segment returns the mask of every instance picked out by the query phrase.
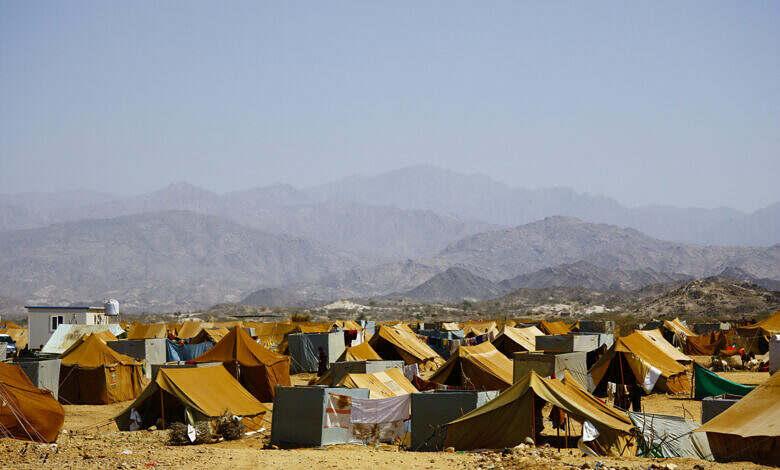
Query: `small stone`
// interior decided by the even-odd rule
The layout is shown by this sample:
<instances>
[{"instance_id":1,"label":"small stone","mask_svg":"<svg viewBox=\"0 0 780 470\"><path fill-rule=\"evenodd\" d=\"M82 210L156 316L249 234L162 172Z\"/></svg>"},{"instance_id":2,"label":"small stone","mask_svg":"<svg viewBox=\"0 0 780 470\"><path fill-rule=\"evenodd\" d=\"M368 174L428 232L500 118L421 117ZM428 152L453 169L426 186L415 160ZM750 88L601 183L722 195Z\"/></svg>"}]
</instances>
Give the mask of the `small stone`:
<instances>
[{"instance_id":1,"label":"small stone","mask_svg":"<svg viewBox=\"0 0 780 470\"><path fill-rule=\"evenodd\" d=\"M153 425L146 429L149 431L156 431L158 428L154 425Z\"/></svg>"},{"instance_id":2,"label":"small stone","mask_svg":"<svg viewBox=\"0 0 780 470\"><path fill-rule=\"evenodd\" d=\"M446 449L445 447L445 452L450 453L454 453L455 451L454 447L447 447Z\"/></svg>"},{"instance_id":3,"label":"small stone","mask_svg":"<svg viewBox=\"0 0 780 470\"><path fill-rule=\"evenodd\" d=\"M581 469L592 469L592 467L587 461L580 466Z\"/></svg>"},{"instance_id":4,"label":"small stone","mask_svg":"<svg viewBox=\"0 0 780 470\"><path fill-rule=\"evenodd\" d=\"M530 437L526 437L524 440L524 443L529 445L534 446L535 444L534 440Z\"/></svg>"}]
</instances>

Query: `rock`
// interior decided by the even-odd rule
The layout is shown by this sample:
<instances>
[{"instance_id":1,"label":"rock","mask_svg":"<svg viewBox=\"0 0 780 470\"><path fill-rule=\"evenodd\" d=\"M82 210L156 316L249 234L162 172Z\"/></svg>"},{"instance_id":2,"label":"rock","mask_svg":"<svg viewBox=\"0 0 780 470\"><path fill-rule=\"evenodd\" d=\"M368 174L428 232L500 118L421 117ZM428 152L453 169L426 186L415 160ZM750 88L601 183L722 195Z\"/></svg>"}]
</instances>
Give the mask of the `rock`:
<instances>
[{"instance_id":1,"label":"rock","mask_svg":"<svg viewBox=\"0 0 780 470\"><path fill-rule=\"evenodd\" d=\"M592 469L592 467L587 461L580 466L581 469Z\"/></svg>"},{"instance_id":2,"label":"rock","mask_svg":"<svg viewBox=\"0 0 780 470\"><path fill-rule=\"evenodd\" d=\"M524 441L524 443L529 445L534 446L535 444L534 440L530 437L526 437Z\"/></svg>"},{"instance_id":3,"label":"rock","mask_svg":"<svg viewBox=\"0 0 780 470\"><path fill-rule=\"evenodd\" d=\"M668 463L670 464L666 464L664 468L667 470L675 470L677 469L677 465L672 463Z\"/></svg>"},{"instance_id":4,"label":"rock","mask_svg":"<svg viewBox=\"0 0 780 470\"><path fill-rule=\"evenodd\" d=\"M450 453L454 453L455 451L454 447L448 447L444 449L445 452Z\"/></svg>"},{"instance_id":5,"label":"rock","mask_svg":"<svg viewBox=\"0 0 780 470\"><path fill-rule=\"evenodd\" d=\"M146 429L149 431L156 431L158 428L154 425L153 425Z\"/></svg>"}]
</instances>

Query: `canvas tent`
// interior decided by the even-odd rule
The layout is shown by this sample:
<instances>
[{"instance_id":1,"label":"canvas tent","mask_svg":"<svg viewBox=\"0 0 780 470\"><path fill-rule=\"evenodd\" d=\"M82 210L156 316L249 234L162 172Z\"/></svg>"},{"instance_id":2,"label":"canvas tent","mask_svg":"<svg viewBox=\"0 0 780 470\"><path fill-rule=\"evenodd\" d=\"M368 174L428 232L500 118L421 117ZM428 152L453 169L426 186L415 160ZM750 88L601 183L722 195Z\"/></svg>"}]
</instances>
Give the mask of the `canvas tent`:
<instances>
[{"instance_id":1,"label":"canvas tent","mask_svg":"<svg viewBox=\"0 0 780 470\"><path fill-rule=\"evenodd\" d=\"M175 334L175 331L170 329L168 325L164 323L149 324L133 323L127 334L127 339L145 339L166 338L169 331Z\"/></svg>"},{"instance_id":2,"label":"canvas tent","mask_svg":"<svg viewBox=\"0 0 780 470\"><path fill-rule=\"evenodd\" d=\"M199 334L202 329L207 328L212 328L214 324L210 322L190 321L185 321L181 325L176 332L176 337L183 339L188 339L193 338Z\"/></svg>"},{"instance_id":3,"label":"canvas tent","mask_svg":"<svg viewBox=\"0 0 780 470\"><path fill-rule=\"evenodd\" d=\"M55 442L64 423L64 412L63 408L52 395L50 391L35 387L19 366L0 362L0 437L8 437L39 442Z\"/></svg>"},{"instance_id":4,"label":"canvas tent","mask_svg":"<svg viewBox=\"0 0 780 470\"><path fill-rule=\"evenodd\" d=\"M734 332L731 330L726 331L714 331L704 335L694 336L688 336L684 344L684 350L685 354L696 355L716 355L719 351L727 348L732 342Z\"/></svg>"},{"instance_id":5,"label":"canvas tent","mask_svg":"<svg viewBox=\"0 0 780 470\"><path fill-rule=\"evenodd\" d=\"M568 373L562 380L544 378L532 371L490 402L447 424L445 444L459 450L512 447L524 441L526 437L532 437L538 444L541 430L536 427L541 409L545 402L558 407L578 422L589 421L599 432L598 442L608 455L634 455L635 443L631 435L634 426L625 414L607 406L581 388Z\"/></svg>"},{"instance_id":6,"label":"canvas tent","mask_svg":"<svg viewBox=\"0 0 780 470\"><path fill-rule=\"evenodd\" d=\"M197 421L210 420L221 416L226 412L243 418L242 422L251 430L259 429L262 425L262 415L268 410L237 381L223 366L179 369L161 369L152 382L143 391L134 402L115 418L118 428L123 431L147 428L164 422L162 429L175 421L194 425Z\"/></svg>"},{"instance_id":7,"label":"canvas tent","mask_svg":"<svg viewBox=\"0 0 780 470\"><path fill-rule=\"evenodd\" d=\"M660 458L689 458L705 460L713 460L706 434L702 432L694 432L698 425L684 418L670 415L652 414L633 412L628 412L628 416L640 432L641 436L638 455L643 457Z\"/></svg>"},{"instance_id":8,"label":"canvas tent","mask_svg":"<svg viewBox=\"0 0 780 470\"><path fill-rule=\"evenodd\" d=\"M512 385L513 362L502 354L488 341L474 346L460 346L455 354L427 380L437 383L471 388L475 390L504 390Z\"/></svg>"},{"instance_id":9,"label":"canvas tent","mask_svg":"<svg viewBox=\"0 0 780 470\"><path fill-rule=\"evenodd\" d=\"M655 390L662 392L679 393L690 390L690 384L684 367L645 336L635 331L631 334L617 339L613 345L590 370L588 374L593 383L594 394L601 396L606 395L606 387L608 382L625 385L636 383L644 388L647 394Z\"/></svg>"},{"instance_id":10,"label":"canvas tent","mask_svg":"<svg viewBox=\"0 0 780 470\"><path fill-rule=\"evenodd\" d=\"M68 352L61 358L59 400L72 404L105 404L128 400L136 398L146 384L143 369L143 362L137 361L133 358L119 353L108 347L104 341L95 334L90 334L82 339Z\"/></svg>"},{"instance_id":11,"label":"canvas tent","mask_svg":"<svg viewBox=\"0 0 780 470\"><path fill-rule=\"evenodd\" d=\"M742 336L750 337L761 336L768 337L773 335L780 334L780 310L779 310L768 318L755 324L737 328L739 333Z\"/></svg>"},{"instance_id":12,"label":"canvas tent","mask_svg":"<svg viewBox=\"0 0 780 470\"><path fill-rule=\"evenodd\" d=\"M657 328L653 330L638 330L635 332L642 336L652 343L666 354L682 364L688 364L692 362L692 358L689 357L676 348L664 338L662 334Z\"/></svg>"},{"instance_id":13,"label":"canvas tent","mask_svg":"<svg viewBox=\"0 0 780 470\"><path fill-rule=\"evenodd\" d=\"M25 328L14 328L8 329L0 330L0 334L6 334L10 336L13 340L18 351L25 349L28 345L28 330Z\"/></svg>"},{"instance_id":14,"label":"canvas tent","mask_svg":"<svg viewBox=\"0 0 780 470\"><path fill-rule=\"evenodd\" d=\"M499 331L497 327L495 322L482 322L478 323L467 324L463 327L463 331L464 337L474 337L483 335L487 334L490 340L495 339L499 335Z\"/></svg>"},{"instance_id":15,"label":"canvas tent","mask_svg":"<svg viewBox=\"0 0 780 470\"><path fill-rule=\"evenodd\" d=\"M716 396L725 394L741 396L745 396L756 387L739 384L721 377L715 373L708 370L698 364L694 363L694 395L696 399L702 399L706 397Z\"/></svg>"},{"instance_id":16,"label":"canvas tent","mask_svg":"<svg viewBox=\"0 0 780 470\"><path fill-rule=\"evenodd\" d=\"M229 372L254 396L262 402L273 402L274 390L275 385L291 385L289 376L290 364L290 356L283 356L267 350L254 341L242 328L235 327L208 351L194 359L194 363L219 362L223 363Z\"/></svg>"},{"instance_id":17,"label":"canvas tent","mask_svg":"<svg viewBox=\"0 0 780 470\"><path fill-rule=\"evenodd\" d=\"M406 364L418 364L421 370L434 370L445 362L436 352L423 342L410 330L395 326L381 326L377 332L372 336L368 343L384 360L404 360Z\"/></svg>"},{"instance_id":18,"label":"canvas tent","mask_svg":"<svg viewBox=\"0 0 780 470\"><path fill-rule=\"evenodd\" d=\"M194 337L190 338L189 343L194 344L211 342L209 343L217 343L228 334L230 330L221 326L216 328L202 328Z\"/></svg>"},{"instance_id":19,"label":"canvas tent","mask_svg":"<svg viewBox=\"0 0 780 470\"><path fill-rule=\"evenodd\" d=\"M515 352L528 351L535 351L535 337L544 335L544 333L535 326L525 327L526 328L505 327L500 335L493 340L493 345L506 356L511 359Z\"/></svg>"},{"instance_id":20,"label":"canvas tent","mask_svg":"<svg viewBox=\"0 0 780 470\"><path fill-rule=\"evenodd\" d=\"M742 461L746 460L775 466L780 460L780 405L780 373L775 373L764 383L749 393L736 403L700 427L695 431L707 433L711 449L717 461Z\"/></svg>"},{"instance_id":21,"label":"canvas tent","mask_svg":"<svg viewBox=\"0 0 780 470\"><path fill-rule=\"evenodd\" d=\"M565 323L561 321L553 322L541 321L539 324L539 329L543 332L548 335L565 335L569 333L570 329Z\"/></svg>"},{"instance_id":22,"label":"canvas tent","mask_svg":"<svg viewBox=\"0 0 780 470\"><path fill-rule=\"evenodd\" d=\"M347 348L337 360L337 362L342 361L360 361L383 360L372 347L367 343L361 343L361 344Z\"/></svg>"},{"instance_id":23,"label":"canvas tent","mask_svg":"<svg viewBox=\"0 0 780 470\"><path fill-rule=\"evenodd\" d=\"M679 318L676 318L672 320L664 320L662 324L662 328L668 332L676 338L679 342L679 344L683 343L687 337L692 336L696 336L696 333L689 329Z\"/></svg>"},{"instance_id":24,"label":"canvas tent","mask_svg":"<svg viewBox=\"0 0 780 470\"><path fill-rule=\"evenodd\" d=\"M347 374L333 387L356 388L370 389L369 398L373 399L394 397L419 392L403 374L401 370L397 368L392 368L384 371L368 374Z\"/></svg>"}]
</instances>

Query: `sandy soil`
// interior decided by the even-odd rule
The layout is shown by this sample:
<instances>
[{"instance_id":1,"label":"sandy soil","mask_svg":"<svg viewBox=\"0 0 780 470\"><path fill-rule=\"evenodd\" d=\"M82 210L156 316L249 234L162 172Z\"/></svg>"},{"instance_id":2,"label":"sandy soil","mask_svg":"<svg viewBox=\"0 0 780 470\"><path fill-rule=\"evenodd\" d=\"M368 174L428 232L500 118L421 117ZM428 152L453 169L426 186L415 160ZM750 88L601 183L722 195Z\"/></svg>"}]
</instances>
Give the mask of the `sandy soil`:
<instances>
[{"instance_id":1,"label":"sandy soil","mask_svg":"<svg viewBox=\"0 0 780 470\"><path fill-rule=\"evenodd\" d=\"M302 449L282 450L269 448L269 431L236 441L205 445L179 447L166 445L167 431L118 432L110 419L127 406L126 402L102 406L65 406L66 418L64 432L55 446L42 445L7 439L0 440L0 467L18 469L69 468L194 468L283 468L334 469L355 468L388 469L408 468L437 469L461 468L476 469L527 468L554 469L597 468L597 461L602 463L601 469L647 469L656 464L658 469L672 462L679 470L700 469L748 469L767 468L748 463L715 464L691 459L585 458L575 449L529 448L512 452L493 451L460 453L439 452L433 453L400 451L396 446L333 446L323 449ZM686 416L696 422L700 420L700 403L689 399L680 399L663 395L652 395L642 400L646 411ZM763 376L757 373L738 372L728 378L746 383L761 382ZM309 377L296 377L294 381L307 381ZM271 412L267 416L269 430Z\"/></svg>"}]
</instances>

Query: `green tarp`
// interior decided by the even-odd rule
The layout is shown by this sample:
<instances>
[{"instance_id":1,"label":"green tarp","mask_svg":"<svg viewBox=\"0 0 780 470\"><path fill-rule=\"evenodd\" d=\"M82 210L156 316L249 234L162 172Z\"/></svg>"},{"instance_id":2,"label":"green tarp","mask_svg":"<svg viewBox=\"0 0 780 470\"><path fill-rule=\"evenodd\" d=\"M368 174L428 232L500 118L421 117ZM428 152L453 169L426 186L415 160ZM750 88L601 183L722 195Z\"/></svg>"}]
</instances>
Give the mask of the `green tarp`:
<instances>
[{"instance_id":1,"label":"green tarp","mask_svg":"<svg viewBox=\"0 0 780 470\"><path fill-rule=\"evenodd\" d=\"M745 396L756 387L743 385L727 380L699 365L694 362L695 388L695 398L700 399L711 396L716 396L726 394Z\"/></svg>"}]
</instances>

